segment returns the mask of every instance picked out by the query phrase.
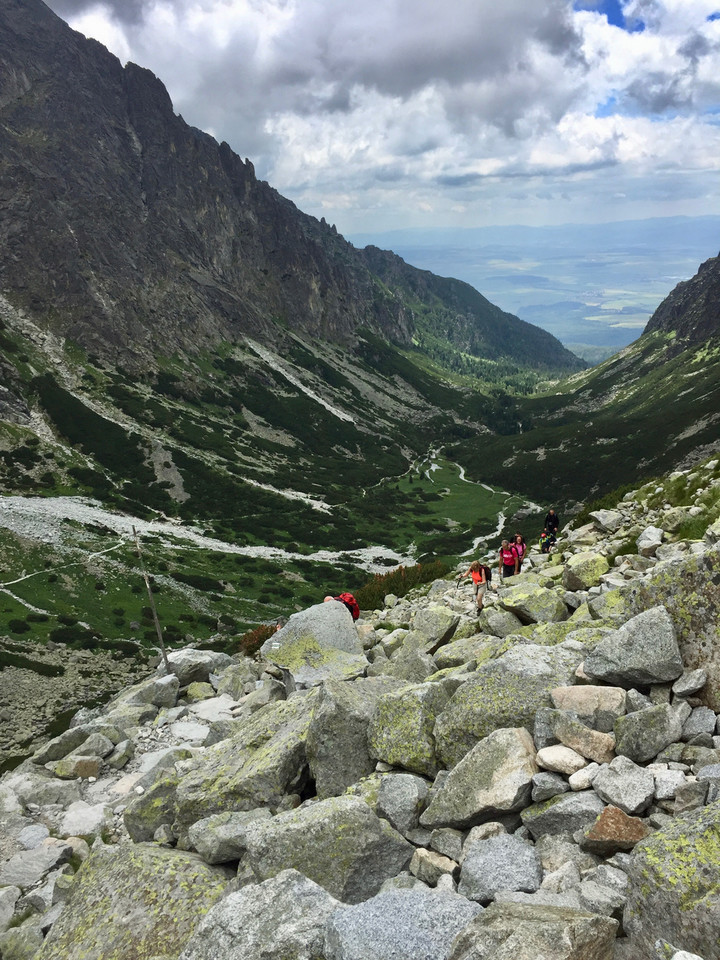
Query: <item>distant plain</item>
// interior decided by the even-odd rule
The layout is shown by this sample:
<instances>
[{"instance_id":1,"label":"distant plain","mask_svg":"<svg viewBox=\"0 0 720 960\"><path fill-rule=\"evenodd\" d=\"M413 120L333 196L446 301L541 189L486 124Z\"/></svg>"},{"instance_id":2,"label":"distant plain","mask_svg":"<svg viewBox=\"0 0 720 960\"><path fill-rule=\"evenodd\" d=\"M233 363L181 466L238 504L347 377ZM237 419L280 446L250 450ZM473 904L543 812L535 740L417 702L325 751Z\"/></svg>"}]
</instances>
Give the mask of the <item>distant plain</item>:
<instances>
[{"instance_id":1,"label":"distant plain","mask_svg":"<svg viewBox=\"0 0 720 960\"><path fill-rule=\"evenodd\" d=\"M638 338L653 312L679 281L692 278L701 262L718 255L720 248L720 216L682 217L544 227L516 226L426 230L413 229L347 236L358 248L370 244L392 250L413 266L467 281L494 304L554 334L566 347L595 363Z\"/></svg>"}]
</instances>

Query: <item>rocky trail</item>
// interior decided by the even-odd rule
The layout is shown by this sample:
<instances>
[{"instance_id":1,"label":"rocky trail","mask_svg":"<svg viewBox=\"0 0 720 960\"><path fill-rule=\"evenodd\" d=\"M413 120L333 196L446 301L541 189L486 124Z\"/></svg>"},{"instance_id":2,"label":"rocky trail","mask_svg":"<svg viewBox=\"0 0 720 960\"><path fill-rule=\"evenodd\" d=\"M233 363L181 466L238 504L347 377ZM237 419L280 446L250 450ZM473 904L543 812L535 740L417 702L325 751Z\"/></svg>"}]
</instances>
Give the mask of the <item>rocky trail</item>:
<instances>
[{"instance_id":1,"label":"rocky trail","mask_svg":"<svg viewBox=\"0 0 720 960\"><path fill-rule=\"evenodd\" d=\"M172 652L169 675L160 666L100 708L81 710L65 731L0 780L0 956L5 960L273 960L720 960L720 643L720 522L707 512L707 494L718 486L713 461L666 483L638 489L611 510L597 511L588 525L565 532L552 556L531 552L520 576L495 583L478 618L471 587L442 579L353 620L340 603L319 604L295 615L252 659L189 648ZM684 519L708 516L702 540L679 537ZM670 491L681 481L697 492L692 503L675 506Z\"/></svg>"}]
</instances>

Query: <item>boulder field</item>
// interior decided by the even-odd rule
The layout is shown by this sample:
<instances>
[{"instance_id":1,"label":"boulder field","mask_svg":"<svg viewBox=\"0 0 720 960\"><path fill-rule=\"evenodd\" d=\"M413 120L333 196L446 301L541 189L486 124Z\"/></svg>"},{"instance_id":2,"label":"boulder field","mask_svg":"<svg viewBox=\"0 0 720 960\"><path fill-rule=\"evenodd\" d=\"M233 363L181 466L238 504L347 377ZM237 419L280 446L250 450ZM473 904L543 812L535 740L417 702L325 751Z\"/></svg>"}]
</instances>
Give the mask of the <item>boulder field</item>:
<instances>
[{"instance_id":1,"label":"boulder field","mask_svg":"<svg viewBox=\"0 0 720 960\"><path fill-rule=\"evenodd\" d=\"M320 603L291 618L254 659L189 648L171 653L169 674L162 666L100 708L81 710L65 731L0 780L0 958L8 960L527 960L720 960L720 524L709 522L702 540L681 539L677 510L656 485L638 490L582 527L565 531L551 556L531 551L520 575L494 584L478 617L470 587L443 579L363 615L356 625L341 603ZM689 516L703 515L700 500L683 508ZM691 473L702 496L702 465Z\"/></svg>"}]
</instances>

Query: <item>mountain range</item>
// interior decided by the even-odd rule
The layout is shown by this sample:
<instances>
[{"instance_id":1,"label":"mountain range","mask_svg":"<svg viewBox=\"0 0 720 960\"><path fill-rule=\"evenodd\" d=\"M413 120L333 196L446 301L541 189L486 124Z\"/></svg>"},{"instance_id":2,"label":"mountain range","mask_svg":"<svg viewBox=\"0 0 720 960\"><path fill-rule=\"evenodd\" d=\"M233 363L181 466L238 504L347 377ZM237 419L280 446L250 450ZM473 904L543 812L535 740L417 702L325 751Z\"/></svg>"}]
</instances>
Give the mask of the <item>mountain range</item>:
<instances>
[{"instance_id":1,"label":"mountain range","mask_svg":"<svg viewBox=\"0 0 720 960\"><path fill-rule=\"evenodd\" d=\"M547 333L499 309L466 283L414 268L388 250L354 248L330 225L306 215L255 175L251 162L175 115L162 81L140 66L121 63L100 44L72 31L39 0L1 0L0 10L0 483L8 498L0 515L5 625L11 642L41 640L66 627L75 643L154 641L153 625L141 595L132 531L134 521L158 589L158 607L168 638L208 639L222 622L229 632L280 616L331 589L358 588L370 574L404 563L452 560L469 551L492 548L498 536L522 522L531 536L551 499L564 517L590 499L707 454L717 440L717 259L670 295L636 343L590 370Z\"/></svg>"}]
</instances>

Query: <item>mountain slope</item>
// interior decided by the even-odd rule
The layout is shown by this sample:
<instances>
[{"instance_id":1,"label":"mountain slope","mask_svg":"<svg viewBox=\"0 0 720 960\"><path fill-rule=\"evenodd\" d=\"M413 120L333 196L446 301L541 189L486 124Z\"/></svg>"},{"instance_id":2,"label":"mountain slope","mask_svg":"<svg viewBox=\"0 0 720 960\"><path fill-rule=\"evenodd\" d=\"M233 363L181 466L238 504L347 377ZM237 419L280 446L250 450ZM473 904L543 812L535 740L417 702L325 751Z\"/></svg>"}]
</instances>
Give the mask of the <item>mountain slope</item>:
<instances>
[{"instance_id":1,"label":"mountain slope","mask_svg":"<svg viewBox=\"0 0 720 960\"><path fill-rule=\"evenodd\" d=\"M191 351L248 335L270 343L282 338L285 329L349 346L365 328L396 344L410 346L416 326L415 310L422 306L451 320L457 315L471 332L465 339L470 352L506 357L540 369L573 370L583 365L548 335L536 329L531 351L522 342L531 328L506 314L498 324L498 311L479 296L449 297L437 284L428 303L422 280L409 300L407 279L420 273L403 264L403 283L395 284L390 276L399 258L357 251L330 226L304 214L265 183L257 180L251 163L175 116L165 87L150 72L130 63L124 68L104 47L73 32L39 0L3 0L0 10L0 130L0 242L5 252L0 277L6 297L39 321L98 355L137 369L156 366L156 355L179 349Z\"/></svg>"},{"instance_id":2,"label":"mountain slope","mask_svg":"<svg viewBox=\"0 0 720 960\"><path fill-rule=\"evenodd\" d=\"M576 375L545 396L508 399L507 435L484 438L481 450L466 455L476 474L491 482L502 482L537 498L567 504L599 496L623 484L633 484L704 456L718 448L720 416L720 319L720 257L704 262L695 278L679 284L658 308L640 339L598 367Z\"/></svg>"}]
</instances>

